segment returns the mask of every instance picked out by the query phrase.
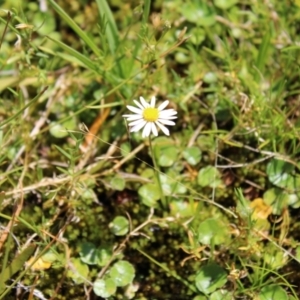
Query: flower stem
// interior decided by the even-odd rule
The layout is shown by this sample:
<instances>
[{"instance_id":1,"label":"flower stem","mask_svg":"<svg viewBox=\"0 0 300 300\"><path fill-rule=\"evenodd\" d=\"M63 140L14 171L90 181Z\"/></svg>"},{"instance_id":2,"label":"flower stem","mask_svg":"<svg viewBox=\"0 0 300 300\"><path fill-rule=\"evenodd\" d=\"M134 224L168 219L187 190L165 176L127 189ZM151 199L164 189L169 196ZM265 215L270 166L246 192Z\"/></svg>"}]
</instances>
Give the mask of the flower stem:
<instances>
[{"instance_id":1,"label":"flower stem","mask_svg":"<svg viewBox=\"0 0 300 300\"><path fill-rule=\"evenodd\" d=\"M149 144L150 152L151 154L154 167L155 175L159 186L161 197L161 201L164 209L168 209L168 205L167 200L163 192L163 190L160 178L160 171L157 164L154 152L154 150L151 139L151 136L149 136Z\"/></svg>"}]
</instances>

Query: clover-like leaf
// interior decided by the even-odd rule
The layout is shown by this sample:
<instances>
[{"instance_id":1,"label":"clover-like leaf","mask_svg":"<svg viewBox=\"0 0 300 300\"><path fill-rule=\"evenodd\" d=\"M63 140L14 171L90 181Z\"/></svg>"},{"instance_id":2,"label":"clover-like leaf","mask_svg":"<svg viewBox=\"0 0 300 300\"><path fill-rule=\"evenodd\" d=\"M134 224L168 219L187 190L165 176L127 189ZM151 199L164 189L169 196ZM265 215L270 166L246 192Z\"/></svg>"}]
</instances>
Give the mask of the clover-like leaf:
<instances>
[{"instance_id":1,"label":"clover-like leaf","mask_svg":"<svg viewBox=\"0 0 300 300\"><path fill-rule=\"evenodd\" d=\"M122 216L116 216L113 221L109 224L109 227L114 234L118 236L122 236L127 234L129 229L129 223L128 219Z\"/></svg>"},{"instance_id":2,"label":"clover-like leaf","mask_svg":"<svg viewBox=\"0 0 300 300\"><path fill-rule=\"evenodd\" d=\"M114 280L110 278L105 278L107 279L98 279L94 282L93 289L94 293L98 296L102 297L103 298L107 298L115 294L117 288Z\"/></svg>"},{"instance_id":3,"label":"clover-like leaf","mask_svg":"<svg viewBox=\"0 0 300 300\"><path fill-rule=\"evenodd\" d=\"M135 276L135 270L132 264L127 261L123 260L119 260L121 261L116 262L110 270L109 275L114 281L116 285L121 287L130 284L133 280Z\"/></svg>"},{"instance_id":4,"label":"clover-like leaf","mask_svg":"<svg viewBox=\"0 0 300 300\"><path fill-rule=\"evenodd\" d=\"M205 294L209 294L222 287L226 283L227 279L227 274L225 270L218 265L214 263L211 263L201 267L196 276L195 280L196 286L199 290Z\"/></svg>"}]
</instances>

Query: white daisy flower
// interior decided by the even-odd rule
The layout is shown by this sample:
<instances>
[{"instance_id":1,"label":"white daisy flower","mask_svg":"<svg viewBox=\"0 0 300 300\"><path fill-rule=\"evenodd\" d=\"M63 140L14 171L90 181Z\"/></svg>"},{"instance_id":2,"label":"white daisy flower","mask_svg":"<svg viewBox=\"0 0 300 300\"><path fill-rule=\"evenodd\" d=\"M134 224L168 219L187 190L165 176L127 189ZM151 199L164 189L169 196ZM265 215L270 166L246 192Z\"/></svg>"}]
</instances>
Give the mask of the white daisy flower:
<instances>
[{"instance_id":1,"label":"white daisy flower","mask_svg":"<svg viewBox=\"0 0 300 300\"><path fill-rule=\"evenodd\" d=\"M131 123L127 124L131 127L129 132L136 132L144 128L142 133L142 137L148 137L152 132L156 137L158 134L157 127L162 130L165 135L169 135L169 130L163 125L168 125L172 126L176 123L170 120L176 119L177 112L173 109L165 109L169 103L168 99L165 101L156 108L155 106L156 100L155 96L153 96L149 105L142 96L140 98L140 102L133 100L137 107L132 106L128 105L127 107L133 114L122 115Z\"/></svg>"}]
</instances>

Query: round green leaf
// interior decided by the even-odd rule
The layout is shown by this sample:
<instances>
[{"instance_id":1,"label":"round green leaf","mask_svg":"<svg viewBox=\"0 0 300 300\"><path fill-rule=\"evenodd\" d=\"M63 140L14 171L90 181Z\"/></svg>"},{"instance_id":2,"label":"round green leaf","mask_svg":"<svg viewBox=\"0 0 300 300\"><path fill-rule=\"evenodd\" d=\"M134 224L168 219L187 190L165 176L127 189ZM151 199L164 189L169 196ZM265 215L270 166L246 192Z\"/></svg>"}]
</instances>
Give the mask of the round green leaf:
<instances>
[{"instance_id":1,"label":"round green leaf","mask_svg":"<svg viewBox=\"0 0 300 300\"><path fill-rule=\"evenodd\" d=\"M37 28L37 32L41 35L46 35L50 33L55 31L56 26L55 19L49 12L43 13L38 12L33 15L33 22L36 26Z\"/></svg>"},{"instance_id":2,"label":"round green leaf","mask_svg":"<svg viewBox=\"0 0 300 300\"><path fill-rule=\"evenodd\" d=\"M125 286L131 283L133 280L135 276L135 270L132 264L131 265L128 261L120 260L114 264L109 273L110 277L114 280L115 284L120 287Z\"/></svg>"},{"instance_id":3,"label":"round green leaf","mask_svg":"<svg viewBox=\"0 0 300 300\"><path fill-rule=\"evenodd\" d=\"M125 182L124 178L118 176L114 176L116 177L112 178L111 183L110 181L112 188L112 189L120 191L124 190L126 182Z\"/></svg>"},{"instance_id":4,"label":"round green leaf","mask_svg":"<svg viewBox=\"0 0 300 300\"><path fill-rule=\"evenodd\" d=\"M300 197L299 197L300 195L298 194L289 194L288 197L288 203L290 207L291 205L291 207L296 209L300 207Z\"/></svg>"},{"instance_id":5,"label":"round green leaf","mask_svg":"<svg viewBox=\"0 0 300 300\"><path fill-rule=\"evenodd\" d=\"M110 259L112 255L111 249L108 247L104 247L96 248L94 244L87 242L85 242L80 245L80 252L79 252L82 263L83 262L90 265L94 265L96 264L100 266L105 266Z\"/></svg>"},{"instance_id":6,"label":"round green leaf","mask_svg":"<svg viewBox=\"0 0 300 300\"><path fill-rule=\"evenodd\" d=\"M150 207L154 207L157 205L157 201L161 198L161 194L159 186L156 184L145 184L139 188L138 193L142 198L142 202L146 205Z\"/></svg>"},{"instance_id":7,"label":"round green leaf","mask_svg":"<svg viewBox=\"0 0 300 300\"><path fill-rule=\"evenodd\" d=\"M287 262L287 260L288 258L284 252L280 251L272 244L268 244L265 249L264 258L264 262L268 265L270 269L275 270L283 267Z\"/></svg>"},{"instance_id":8,"label":"round green leaf","mask_svg":"<svg viewBox=\"0 0 300 300\"><path fill-rule=\"evenodd\" d=\"M206 34L205 30L201 28L197 27L193 27L188 33L190 36L190 41L195 45L199 45L205 40Z\"/></svg>"},{"instance_id":9,"label":"round green leaf","mask_svg":"<svg viewBox=\"0 0 300 300\"><path fill-rule=\"evenodd\" d=\"M191 57L182 52L177 52L175 55L175 59L177 63L182 64L186 64L190 62L191 61Z\"/></svg>"},{"instance_id":10,"label":"round green leaf","mask_svg":"<svg viewBox=\"0 0 300 300\"><path fill-rule=\"evenodd\" d=\"M181 184L174 180L172 176L168 176L164 174L159 174L160 180L160 181L164 195L171 195L175 193L176 194L182 194L186 193L187 190L185 185Z\"/></svg>"},{"instance_id":11,"label":"round green leaf","mask_svg":"<svg viewBox=\"0 0 300 300\"><path fill-rule=\"evenodd\" d=\"M98 261L98 265L104 267L102 266L108 265L106 264L110 261L112 254L112 252L110 248L108 247L102 246L104 247L100 247L97 251Z\"/></svg>"},{"instance_id":12,"label":"round green leaf","mask_svg":"<svg viewBox=\"0 0 300 300\"><path fill-rule=\"evenodd\" d=\"M67 276L71 278L76 284L80 284L85 282L86 281L88 276L89 270L88 266L82 262L79 258L71 258L70 262L72 267L67 273Z\"/></svg>"},{"instance_id":13,"label":"round green leaf","mask_svg":"<svg viewBox=\"0 0 300 300\"><path fill-rule=\"evenodd\" d=\"M110 230L117 236L122 236L127 234L129 229L129 223L128 219L122 216L118 216L114 218L114 219L109 225Z\"/></svg>"},{"instance_id":14,"label":"round green leaf","mask_svg":"<svg viewBox=\"0 0 300 300\"><path fill-rule=\"evenodd\" d=\"M126 142L124 143L120 146L121 154L124 158L125 157L131 152L131 144Z\"/></svg>"},{"instance_id":15,"label":"round green leaf","mask_svg":"<svg viewBox=\"0 0 300 300\"><path fill-rule=\"evenodd\" d=\"M214 2L215 6L221 9L228 9L237 3L237 0L214 0Z\"/></svg>"},{"instance_id":16,"label":"round green leaf","mask_svg":"<svg viewBox=\"0 0 300 300\"><path fill-rule=\"evenodd\" d=\"M76 127L76 123L75 118L71 118L62 124L55 122L51 122L49 131L51 135L55 137L56 138L63 138L69 135L68 130L74 130Z\"/></svg>"},{"instance_id":17,"label":"round green leaf","mask_svg":"<svg viewBox=\"0 0 300 300\"><path fill-rule=\"evenodd\" d=\"M292 188L294 187L293 176L290 174L294 171L294 166L291 164L281 160L275 159L273 159L268 163L266 171L270 182L277 186L284 188Z\"/></svg>"},{"instance_id":18,"label":"round green leaf","mask_svg":"<svg viewBox=\"0 0 300 300\"><path fill-rule=\"evenodd\" d=\"M210 295L209 300L232 300L233 298L233 294L226 290L221 290L223 289L219 290L218 290L214 292Z\"/></svg>"},{"instance_id":19,"label":"round green leaf","mask_svg":"<svg viewBox=\"0 0 300 300\"><path fill-rule=\"evenodd\" d=\"M198 184L202 187L210 187L212 188L220 186L222 183L220 177L219 171L213 166L207 166L207 167L200 169L200 171L198 173L197 180Z\"/></svg>"},{"instance_id":20,"label":"round green leaf","mask_svg":"<svg viewBox=\"0 0 300 300\"><path fill-rule=\"evenodd\" d=\"M208 72L204 75L203 80L204 82L209 84L216 83L218 80L217 74L214 72ZM215 142L213 141L212 141L213 143Z\"/></svg>"},{"instance_id":21,"label":"round green leaf","mask_svg":"<svg viewBox=\"0 0 300 300\"><path fill-rule=\"evenodd\" d=\"M198 234L198 241L203 244L212 244L219 245L225 243L228 239L229 233L227 228L228 227L224 225L222 221L218 220L219 219L209 218L199 224L197 232Z\"/></svg>"},{"instance_id":22,"label":"round green leaf","mask_svg":"<svg viewBox=\"0 0 300 300\"><path fill-rule=\"evenodd\" d=\"M86 201L91 200L97 199L97 195L96 194L92 188L83 188L81 191L81 195L82 199Z\"/></svg>"},{"instance_id":23,"label":"round green leaf","mask_svg":"<svg viewBox=\"0 0 300 300\"><path fill-rule=\"evenodd\" d=\"M284 300L288 300L288 298L287 294L283 288L281 286L277 285L267 285L269 286L264 286L258 296L258 299L261 300L272 300L277 299Z\"/></svg>"},{"instance_id":24,"label":"round green leaf","mask_svg":"<svg viewBox=\"0 0 300 300\"><path fill-rule=\"evenodd\" d=\"M196 276L195 280L196 286L199 290L205 294L209 294L213 292L217 289L222 287L227 281L227 274L224 269L217 265L217 264L212 263L205 266L201 267Z\"/></svg>"},{"instance_id":25,"label":"round green leaf","mask_svg":"<svg viewBox=\"0 0 300 300\"><path fill-rule=\"evenodd\" d=\"M98 255L97 250L94 244L87 242L85 242L80 245L80 249L79 253L80 255L81 261L87 264L92 265L98 264Z\"/></svg>"},{"instance_id":26,"label":"round green leaf","mask_svg":"<svg viewBox=\"0 0 300 300\"><path fill-rule=\"evenodd\" d=\"M155 158L159 165L160 166L165 167L169 167L173 165L176 161L178 157L178 147L175 146L173 141L168 138L164 137L160 137L155 140L155 141L153 145Z\"/></svg>"},{"instance_id":27,"label":"round green leaf","mask_svg":"<svg viewBox=\"0 0 300 300\"><path fill-rule=\"evenodd\" d=\"M211 8L203 3L199 3L195 1L193 2L188 2L181 6L180 9L181 13L189 22L194 23L201 26L211 26L216 23L215 14L211 9Z\"/></svg>"},{"instance_id":28,"label":"round green leaf","mask_svg":"<svg viewBox=\"0 0 300 300\"><path fill-rule=\"evenodd\" d=\"M263 198L265 203L272 207L272 213L274 214L281 215L283 209L287 207L288 206L289 196L288 194L280 189L276 188L271 188L264 193Z\"/></svg>"},{"instance_id":29,"label":"round green leaf","mask_svg":"<svg viewBox=\"0 0 300 300\"><path fill-rule=\"evenodd\" d=\"M201 150L197 147L193 146L192 147L186 148L183 152L183 156L187 161L190 165L195 165L200 162L202 154Z\"/></svg>"},{"instance_id":30,"label":"round green leaf","mask_svg":"<svg viewBox=\"0 0 300 300\"><path fill-rule=\"evenodd\" d=\"M108 279L98 279L94 282L93 289L94 293L98 296L102 297L103 298L107 298L115 294L116 290L116 286L115 281L110 278L106 278Z\"/></svg>"}]
</instances>

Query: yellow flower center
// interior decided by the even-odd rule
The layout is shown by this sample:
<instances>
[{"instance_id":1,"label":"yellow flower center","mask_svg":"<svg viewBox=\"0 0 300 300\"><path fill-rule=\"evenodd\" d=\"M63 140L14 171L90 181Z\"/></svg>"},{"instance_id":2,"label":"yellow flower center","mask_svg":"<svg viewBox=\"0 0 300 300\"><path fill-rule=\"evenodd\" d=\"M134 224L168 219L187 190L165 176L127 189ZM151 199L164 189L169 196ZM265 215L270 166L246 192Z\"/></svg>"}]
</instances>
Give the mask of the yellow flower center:
<instances>
[{"instance_id":1,"label":"yellow flower center","mask_svg":"<svg viewBox=\"0 0 300 300\"><path fill-rule=\"evenodd\" d=\"M156 108L149 107L149 108L144 109L143 113L143 117L145 121L149 122L153 122L157 121L157 120L159 116L159 110Z\"/></svg>"}]
</instances>

